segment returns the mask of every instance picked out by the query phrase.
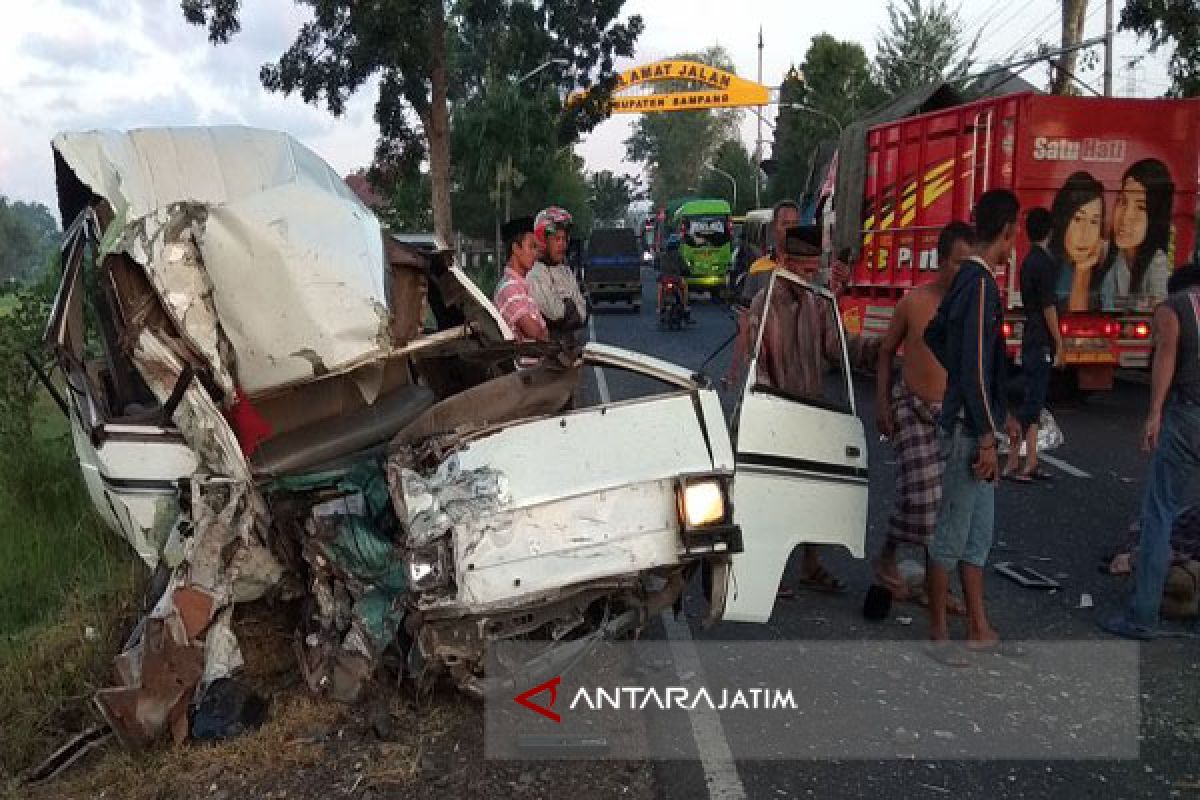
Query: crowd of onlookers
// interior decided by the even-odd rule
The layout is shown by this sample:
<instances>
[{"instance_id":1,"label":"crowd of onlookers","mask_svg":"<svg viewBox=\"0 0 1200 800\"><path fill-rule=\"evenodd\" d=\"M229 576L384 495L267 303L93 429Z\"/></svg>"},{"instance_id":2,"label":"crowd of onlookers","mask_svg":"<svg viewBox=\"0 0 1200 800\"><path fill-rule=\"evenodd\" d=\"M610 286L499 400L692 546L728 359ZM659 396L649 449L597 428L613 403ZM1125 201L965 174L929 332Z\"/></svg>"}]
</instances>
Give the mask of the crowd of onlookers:
<instances>
[{"instance_id":1,"label":"crowd of onlookers","mask_svg":"<svg viewBox=\"0 0 1200 800\"><path fill-rule=\"evenodd\" d=\"M1019 655L1019 646L1000 637L989 622L984 600L984 573L994 534L994 487L1000 479L1020 484L1053 479L1038 463L1038 434L1052 372L1063 363L1064 347L1059 324L1063 265L1051 246L1053 218L1046 208L1021 210L1016 196L1008 190L991 190L979 197L970 222L954 221L939 232L936 279L908 292L898 303L877 357L876 426L896 451L895 503L884 545L873 563L874 583L863 612L882 602L915 601L928 607L931 656L948 665L966 665L969 651L997 651ZM1180 577L1168 571L1199 549L1200 513L1180 516L1183 492L1200 462L1200 267L1190 266L1174 271L1166 300L1154 310L1154 350L1150 402L1142 437L1143 448L1153 454L1137 527L1140 539L1105 561L1107 572L1133 574L1135 587L1127 609L1100 622L1107 632L1146 640L1157 635L1164 594L1173 603L1172 585L1192 576L1192 590L1185 606L1194 607L1199 569ZM820 395L825 374L842 358L833 306L794 286L818 285L837 295L848 281L848 269L839 258L823 266L818 249L801 236L799 206L785 200L772 209L773 248L747 266L741 291L743 300L732 370L747 362L751 331L759 333L755 380L800 397ZM504 228L506 265L494 297L498 309L520 342L575 336L585 323L588 309L566 258L571 218L564 210L551 206L534 217L510 221ZM1012 392L1003 330L1004 308L994 272L1013 252L1019 224L1032 245L1020 268L1020 287L1025 316L1020 353L1020 390ZM795 586L841 593L847 585L823 566L817 546L804 546ZM927 559L923 582L901 573L897 554L901 546L919 546ZM965 645L950 642L950 616L966 619ZM802 282L776 281L768 293L776 270L788 271ZM949 589L953 573L960 579L961 598ZM893 361L903 351L902 369L896 374ZM1003 443L1009 452L1002 467L998 453ZM785 584L779 595L792 595L794 587Z\"/></svg>"}]
</instances>

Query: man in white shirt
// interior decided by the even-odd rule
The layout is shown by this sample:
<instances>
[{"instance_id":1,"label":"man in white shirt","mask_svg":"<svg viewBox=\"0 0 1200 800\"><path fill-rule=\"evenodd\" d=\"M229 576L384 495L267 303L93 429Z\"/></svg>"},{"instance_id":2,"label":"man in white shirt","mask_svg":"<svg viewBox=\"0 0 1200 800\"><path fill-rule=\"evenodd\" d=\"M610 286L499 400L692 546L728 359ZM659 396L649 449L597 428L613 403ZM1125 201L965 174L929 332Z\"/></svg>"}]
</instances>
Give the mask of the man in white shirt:
<instances>
[{"instance_id":1,"label":"man in white shirt","mask_svg":"<svg viewBox=\"0 0 1200 800\"><path fill-rule=\"evenodd\" d=\"M552 336L574 338L575 333L585 327L587 316L586 305L573 272L565 262L572 219L568 211L552 205L539 212L534 221L534 234L538 244L541 256L527 277L530 292L548 326Z\"/></svg>"}]
</instances>

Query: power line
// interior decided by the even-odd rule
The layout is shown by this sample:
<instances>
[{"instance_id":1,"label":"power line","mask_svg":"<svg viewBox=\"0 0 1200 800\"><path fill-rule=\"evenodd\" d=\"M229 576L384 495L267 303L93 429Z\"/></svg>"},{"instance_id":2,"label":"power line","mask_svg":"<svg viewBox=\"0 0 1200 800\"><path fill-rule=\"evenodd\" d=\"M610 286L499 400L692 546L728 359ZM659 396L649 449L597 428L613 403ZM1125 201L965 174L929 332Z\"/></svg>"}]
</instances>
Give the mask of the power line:
<instances>
[{"instance_id":1,"label":"power line","mask_svg":"<svg viewBox=\"0 0 1200 800\"><path fill-rule=\"evenodd\" d=\"M1055 8L1038 22L1022 37L1016 43L1011 50L1007 51L1006 57L1011 57L1020 53L1022 49L1035 42L1042 36L1047 33L1047 26L1051 26L1061 23L1061 9Z\"/></svg>"},{"instance_id":2,"label":"power line","mask_svg":"<svg viewBox=\"0 0 1200 800\"><path fill-rule=\"evenodd\" d=\"M1016 11L1005 19L1006 20L990 31L990 35L994 36L1011 25L1023 16L1025 10L1029 8L1036 0L1028 0L1024 4L1018 7Z\"/></svg>"}]
</instances>

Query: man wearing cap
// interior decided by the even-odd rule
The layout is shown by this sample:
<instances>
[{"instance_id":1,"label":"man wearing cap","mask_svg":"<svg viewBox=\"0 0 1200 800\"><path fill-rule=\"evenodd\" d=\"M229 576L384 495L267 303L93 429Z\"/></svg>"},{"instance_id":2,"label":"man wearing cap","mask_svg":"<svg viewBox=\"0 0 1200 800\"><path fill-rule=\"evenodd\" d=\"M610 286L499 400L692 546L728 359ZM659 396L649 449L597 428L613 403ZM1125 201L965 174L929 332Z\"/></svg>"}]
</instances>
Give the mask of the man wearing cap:
<instances>
[{"instance_id":1,"label":"man wearing cap","mask_svg":"<svg viewBox=\"0 0 1200 800\"><path fill-rule=\"evenodd\" d=\"M771 315L767 314L767 298L771 275L775 269L782 268L807 282L819 285L833 283L835 295L843 283L841 275L820 276L819 247L813 240L815 232L811 227L784 224L796 219L795 205L785 200L776 206L774 234L775 248L772 255L758 260L753 267L745 285L753 294L745 320L745 335L741 344L743 361L749 363L753 344L765 316L771 318L763 332L756 381L789 391L792 395L821 397L823 377L830 367L840 364L842 353L836 318L829 304L817 304L807 294L783 283L771 297ZM802 588L835 593L846 592L847 584L827 570L821 561L819 545L804 543L797 584ZM785 598L795 596L792 587L781 587L777 596Z\"/></svg>"},{"instance_id":2,"label":"man wearing cap","mask_svg":"<svg viewBox=\"0 0 1200 800\"><path fill-rule=\"evenodd\" d=\"M538 213L532 226L541 256L527 277L530 293L553 336L570 336L582 329L586 321L586 305L571 269L565 263L572 217L566 210L556 206L551 206Z\"/></svg>"},{"instance_id":3,"label":"man wearing cap","mask_svg":"<svg viewBox=\"0 0 1200 800\"><path fill-rule=\"evenodd\" d=\"M503 226L502 231L507 262L502 276L495 290L494 301L502 317L512 330L518 342L545 341L549 338L546 323L530 292L526 277L533 266L537 256L534 234L534 221L530 216L511 220Z\"/></svg>"}]
</instances>

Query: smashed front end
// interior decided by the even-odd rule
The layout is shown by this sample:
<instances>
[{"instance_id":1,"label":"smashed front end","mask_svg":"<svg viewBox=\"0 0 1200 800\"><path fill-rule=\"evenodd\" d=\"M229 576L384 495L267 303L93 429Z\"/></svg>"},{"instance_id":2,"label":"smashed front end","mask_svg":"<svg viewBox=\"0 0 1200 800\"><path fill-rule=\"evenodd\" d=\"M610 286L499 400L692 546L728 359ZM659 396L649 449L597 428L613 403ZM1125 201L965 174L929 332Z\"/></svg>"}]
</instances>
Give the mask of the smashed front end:
<instances>
[{"instance_id":1,"label":"smashed front end","mask_svg":"<svg viewBox=\"0 0 1200 800\"><path fill-rule=\"evenodd\" d=\"M54 140L62 217L69 222L63 280L46 335L69 387L65 397L77 454L97 510L159 575L160 594L118 660L119 686L99 692L97 704L124 744L141 747L169 731L179 740L215 726L201 714L206 696L235 680L241 659L236 633L235 605L269 595L299 607L294 647L301 672L311 689L349 701L362 697L390 652L424 679L448 672L463 689L478 690L485 644L500 637L537 637L576 649L591 638L624 634L677 600L692 569L724 570L740 543L728 501L733 459L716 395L676 367L615 349L517 345L490 303L450 261L450 253L406 247L381 231L375 218L319 158L284 134L232 127L64 134ZM571 411L588 365L639 372L666 387L653 397ZM517 357L541 359L534 368L516 370Z\"/></svg>"}]
</instances>

